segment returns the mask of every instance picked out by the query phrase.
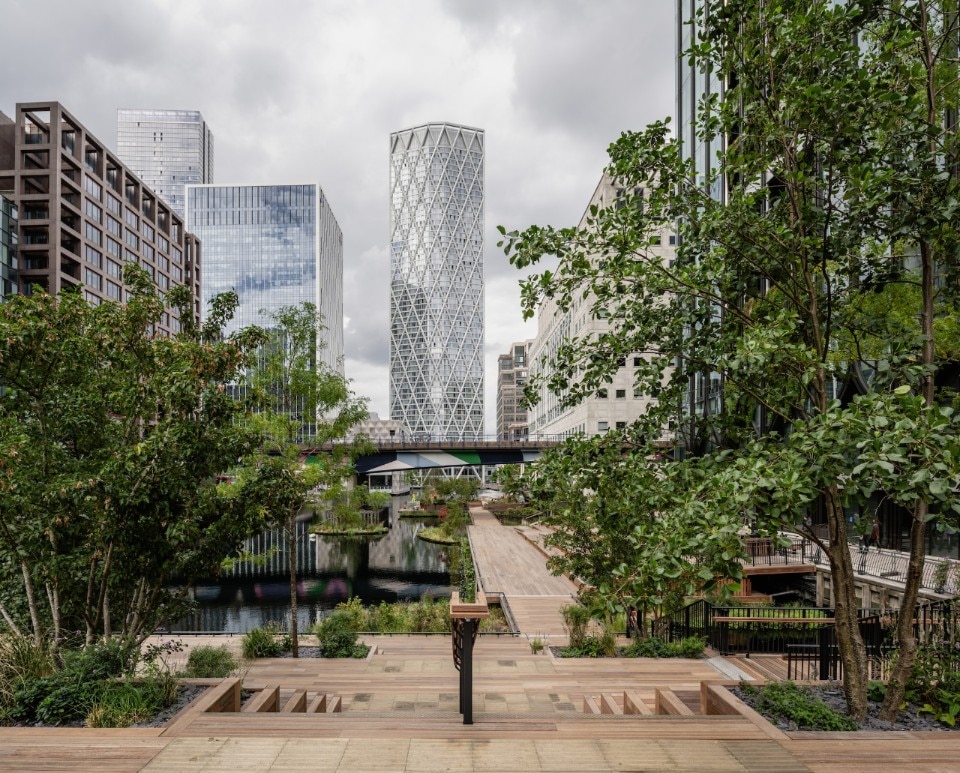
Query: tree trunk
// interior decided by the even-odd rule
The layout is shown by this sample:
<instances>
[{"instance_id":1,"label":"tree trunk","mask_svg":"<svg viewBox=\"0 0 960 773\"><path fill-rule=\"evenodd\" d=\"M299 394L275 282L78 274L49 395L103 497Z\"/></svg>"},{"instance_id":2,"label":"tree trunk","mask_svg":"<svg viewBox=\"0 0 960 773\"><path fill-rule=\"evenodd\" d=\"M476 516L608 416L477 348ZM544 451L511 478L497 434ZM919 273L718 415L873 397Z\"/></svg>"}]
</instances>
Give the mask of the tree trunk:
<instances>
[{"instance_id":1,"label":"tree trunk","mask_svg":"<svg viewBox=\"0 0 960 773\"><path fill-rule=\"evenodd\" d=\"M35 591L27 562L21 558L20 564L24 580L24 585L33 631L34 641L39 645L42 639L42 632Z\"/></svg>"},{"instance_id":2,"label":"tree trunk","mask_svg":"<svg viewBox=\"0 0 960 773\"><path fill-rule=\"evenodd\" d=\"M287 544L289 559L289 569L291 616L290 630L291 646L291 654L293 658L299 658L298 621L297 588L298 559L297 550L296 513L288 517L287 532Z\"/></svg>"},{"instance_id":3,"label":"tree trunk","mask_svg":"<svg viewBox=\"0 0 960 773\"><path fill-rule=\"evenodd\" d=\"M839 652L843 668L843 684L849 716L861 723L867 716L867 675L865 646L859 629L858 605L855 592L853 565L848 544L843 509L840 504L836 488L832 487L825 495L830 533L830 541L827 552L830 561L835 613L835 627Z\"/></svg>"},{"instance_id":4,"label":"tree trunk","mask_svg":"<svg viewBox=\"0 0 960 773\"><path fill-rule=\"evenodd\" d=\"M892 672L889 678L880 716L886 721L895 722L902 703L904 693L911 676L917 652L917 640L914 634L914 612L922 579L922 574L925 561L924 546L925 538L925 518L928 508L926 502L918 502L914 509L910 538L910 553L906 580L896 627L896 636L898 655Z\"/></svg>"}]
</instances>

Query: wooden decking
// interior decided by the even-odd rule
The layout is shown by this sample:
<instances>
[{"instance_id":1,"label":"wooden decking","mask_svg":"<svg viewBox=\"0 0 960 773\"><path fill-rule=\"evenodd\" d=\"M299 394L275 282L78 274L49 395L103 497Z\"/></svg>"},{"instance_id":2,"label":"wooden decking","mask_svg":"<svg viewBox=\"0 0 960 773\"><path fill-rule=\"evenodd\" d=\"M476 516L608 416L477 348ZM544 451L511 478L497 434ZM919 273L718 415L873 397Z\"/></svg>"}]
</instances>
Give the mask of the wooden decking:
<instances>
[{"instance_id":1,"label":"wooden decking","mask_svg":"<svg viewBox=\"0 0 960 773\"><path fill-rule=\"evenodd\" d=\"M532 654L527 637L479 637L474 652L474 726L464 726L458 712L458 682L448 637L370 636L371 656L361 660L270 659L247 663L242 670L243 686L253 694L245 710L237 711L238 691L207 695L207 705L225 710L210 713L191 706L163 729L0 728L0 771L150 771L154 773L194 773L229 770L361 773L368 771L686 771L755 771L845 773L895 767L899 773L960 770L960 733L785 733L746 712L723 714L716 685L733 683L707 660L558 659L548 652ZM547 634L559 619L559 607L573 600L573 584L545 573L544 554L510 529L480 517L470 531L485 590L504 593L525 634ZM730 659L733 665L759 679L780 677L781 663L774 658ZM239 638L218 638L211 641L238 649Z\"/></svg>"},{"instance_id":2,"label":"wooden decking","mask_svg":"<svg viewBox=\"0 0 960 773\"><path fill-rule=\"evenodd\" d=\"M551 574L545 566L545 554L511 527L505 527L490 513L480 508L471 508L473 523L468 529L480 586L487 595L498 593L504 596L520 632L530 636L563 636L565 631L560 610L576 600L577 587L569 579Z\"/></svg>"}]
</instances>

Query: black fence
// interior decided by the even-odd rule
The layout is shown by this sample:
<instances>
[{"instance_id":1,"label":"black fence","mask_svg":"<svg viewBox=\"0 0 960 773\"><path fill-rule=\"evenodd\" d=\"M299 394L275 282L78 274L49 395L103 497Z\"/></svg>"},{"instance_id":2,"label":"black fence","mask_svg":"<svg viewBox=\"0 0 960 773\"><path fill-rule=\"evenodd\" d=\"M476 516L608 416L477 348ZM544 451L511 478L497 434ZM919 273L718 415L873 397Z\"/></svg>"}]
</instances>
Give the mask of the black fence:
<instances>
[{"instance_id":1,"label":"black fence","mask_svg":"<svg viewBox=\"0 0 960 773\"><path fill-rule=\"evenodd\" d=\"M654 635L666 641L675 641L692 636L702 637L721 654L786 654L788 678L798 680L841 680L843 672L836 635L834 609L813 607L751 607L717 606L698 600L671 615L659 619L654 626ZM960 672L960 600L918 604L913 615L914 634L921 645L936 647L941 654L937 659L943 672ZM864 641L868 663L868 678L883 679L893 651L893 635L900 612L896 610L860 609L858 615L860 632Z\"/></svg>"}]
</instances>

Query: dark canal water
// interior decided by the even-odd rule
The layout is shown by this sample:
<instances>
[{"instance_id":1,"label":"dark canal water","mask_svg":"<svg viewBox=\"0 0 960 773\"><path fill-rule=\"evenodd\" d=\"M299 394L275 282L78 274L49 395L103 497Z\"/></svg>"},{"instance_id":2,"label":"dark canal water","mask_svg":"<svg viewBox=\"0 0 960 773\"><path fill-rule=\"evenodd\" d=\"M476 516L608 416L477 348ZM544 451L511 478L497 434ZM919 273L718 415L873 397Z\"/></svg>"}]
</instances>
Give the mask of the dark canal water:
<instances>
[{"instance_id":1,"label":"dark canal water","mask_svg":"<svg viewBox=\"0 0 960 773\"><path fill-rule=\"evenodd\" d=\"M306 522L299 523L298 623L303 631L324 612L357 595L365 604L418 599L428 594L436 598L450 597L451 589L445 548L416 538L416 532L432 522L422 519L400 519L397 514L407 497L394 497L384 522L390 527L389 533L377 538L337 538L312 535ZM273 621L287 628L290 615L288 563L284 537L279 530L268 530L249 542L248 549L253 555L267 556L264 561L241 563L215 579L197 584L193 592L197 610L186 619L171 626L174 631L245 632Z\"/></svg>"}]
</instances>

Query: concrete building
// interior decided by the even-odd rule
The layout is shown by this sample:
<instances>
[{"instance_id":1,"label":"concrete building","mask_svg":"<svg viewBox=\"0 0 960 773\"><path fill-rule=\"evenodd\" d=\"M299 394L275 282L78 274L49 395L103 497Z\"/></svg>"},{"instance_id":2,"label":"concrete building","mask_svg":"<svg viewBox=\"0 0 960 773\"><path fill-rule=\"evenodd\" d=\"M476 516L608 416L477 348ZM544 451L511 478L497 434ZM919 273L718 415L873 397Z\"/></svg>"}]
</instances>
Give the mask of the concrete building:
<instances>
[{"instance_id":1,"label":"concrete building","mask_svg":"<svg viewBox=\"0 0 960 773\"><path fill-rule=\"evenodd\" d=\"M571 407L562 406L562 395L553 394L543 382L539 388L539 400L528 414L529 436L535 438L550 436L593 435L624 428L644 414L654 398L634 387L634 371L642 365L642 355L633 355L624 359L612 381L592 396ZM591 294L581 298L566 311L561 310L553 299L546 299L537 310L538 332L529 349L529 376L549 377L548 370L559 346L572 337L583 337L607 332L611 328L608 320L594 316L591 307L595 299ZM623 194L612 179L603 175L581 219L579 227L584 229L592 207L604 208L617 205L617 197ZM675 252L675 233L664 227L659 234L651 234L655 245L650 248L652 254L660 256L665 263L673 261Z\"/></svg>"},{"instance_id":2,"label":"concrete building","mask_svg":"<svg viewBox=\"0 0 960 773\"><path fill-rule=\"evenodd\" d=\"M527 409L523 401L524 395L524 388L527 382L529 362L528 351L534 340L529 340L511 344L510 351L498 357L497 408L497 438L503 440L525 440L528 436L528 416Z\"/></svg>"},{"instance_id":3,"label":"concrete building","mask_svg":"<svg viewBox=\"0 0 960 773\"><path fill-rule=\"evenodd\" d=\"M403 421L414 434L474 440L484 435L484 298L483 273L484 179L484 131L448 123L431 123L390 134L390 219L391 263L390 308L390 371L389 394L391 418Z\"/></svg>"},{"instance_id":4,"label":"concrete building","mask_svg":"<svg viewBox=\"0 0 960 773\"><path fill-rule=\"evenodd\" d=\"M18 214L16 205L0 191L0 300L11 295L17 293L17 254L16 250L17 240L17 226Z\"/></svg>"},{"instance_id":5,"label":"concrete building","mask_svg":"<svg viewBox=\"0 0 960 773\"><path fill-rule=\"evenodd\" d=\"M200 112L180 110L138 110L122 109L118 111L117 134L117 148L120 159L183 218L185 210L185 185L214 183L214 137Z\"/></svg>"},{"instance_id":6,"label":"concrete building","mask_svg":"<svg viewBox=\"0 0 960 773\"><path fill-rule=\"evenodd\" d=\"M350 428L345 438L345 442L352 442L360 436L366 436L373 444L411 441L411 434L408 428L401 422L394 419L382 418L375 412L370 412L365 420Z\"/></svg>"},{"instance_id":7,"label":"concrete building","mask_svg":"<svg viewBox=\"0 0 960 773\"><path fill-rule=\"evenodd\" d=\"M17 246L20 290L28 294L35 285L54 295L67 286L83 285L83 296L91 303L125 300L121 278L122 265L129 260L146 268L162 292L175 285L188 284L195 297L194 315L199 316L200 274L200 243L187 232L181 217L58 102L18 103L14 120L0 114L0 190L7 191L19 214ZM176 310L165 311L157 332L171 334L181 329Z\"/></svg>"},{"instance_id":8,"label":"concrete building","mask_svg":"<svg viewBox=\"0 0 960 773\"><path fill-rule=\"evenodd\" d=\"M187 219L191 229L204 243L203 306L218 293L233 290L238 294L240 305L226 332L250 325L269 326L272 313L283 307L312 302L321 315L325 329L317 358L336 372L343 374L343 245L342 234L327 198L318 184L309 183L285 185L187 185Z\"/></svg>"}]
</instances>

